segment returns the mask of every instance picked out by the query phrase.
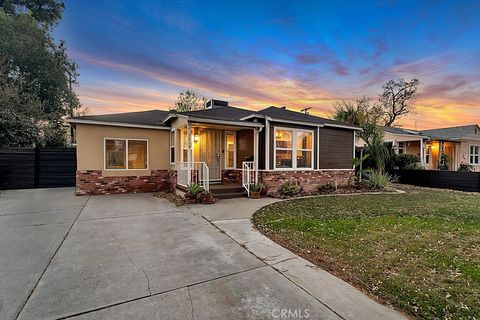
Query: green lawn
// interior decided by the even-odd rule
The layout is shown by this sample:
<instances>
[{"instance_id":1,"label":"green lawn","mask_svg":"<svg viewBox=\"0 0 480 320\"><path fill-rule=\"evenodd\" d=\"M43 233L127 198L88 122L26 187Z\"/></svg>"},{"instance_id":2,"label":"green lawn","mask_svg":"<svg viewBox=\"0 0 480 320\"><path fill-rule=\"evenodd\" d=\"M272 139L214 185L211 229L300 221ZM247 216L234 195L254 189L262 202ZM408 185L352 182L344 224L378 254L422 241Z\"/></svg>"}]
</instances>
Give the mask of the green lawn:
<instances>
[{"instance_id":1,"label":"green lawn","mask_svg":"<svg viewBox=\"0 0 480 320\"><path fill-rule=\"evenodd\" d=\"M292 200L273 204L256 212L253 218L254 223L264 234L314 263L383 301L415 317L426 319L480 319L480 195L452 191L434 190L409 187L406 194L335 196Z\"/></svg>"}]
</instances>

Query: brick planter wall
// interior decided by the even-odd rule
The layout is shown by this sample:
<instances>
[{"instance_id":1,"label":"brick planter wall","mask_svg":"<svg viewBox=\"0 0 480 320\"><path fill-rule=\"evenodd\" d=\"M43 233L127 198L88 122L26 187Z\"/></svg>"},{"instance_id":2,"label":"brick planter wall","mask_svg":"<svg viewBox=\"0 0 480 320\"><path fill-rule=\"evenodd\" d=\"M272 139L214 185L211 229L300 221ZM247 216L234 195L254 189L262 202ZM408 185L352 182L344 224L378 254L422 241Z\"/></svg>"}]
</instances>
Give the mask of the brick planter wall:
<instances>
[{"instance_id":1,"label":"brick planter wall","mask_svg":"<svg viewBox=\"0 0 480 320\"><path fill-rule=\"evenodd\" d=\"M104 177L101 170L76 170L76 195L94 195L109 194L128 193L149 192L153 192L173 190L176 183L176 172L167 170L152 170L150 176L128 176Z\"/></svg>"},{"instance_id":2,"label":"brick planter wall","mask_svg":"<svg viewBox=\"0 0 480 320\"><path fill-rule=\"evenodd\" d=\"M242 170L238 169L225 169L221 171L222 178L221 176L222 182L223 183L242 183Z\"/></svg>"},{"instance_id":3,"label":"brick planter wall","mask_svg":"<svg viewBox=\"0 0 480 320\"><path fill-rule=\"evenodd\" d=\"M259 181L263 183L266 189L267 194L274 197L279 196L278 191L284 182L289 181L295 181L303 187L303 190L306 195L318 192L318 187L329 182L336 182L338 186L344 186L348 185L348 179L353 175L353 170L340 170L336 171L332 170L326 171L259 171Z\"/></svg>"}]
</instances>

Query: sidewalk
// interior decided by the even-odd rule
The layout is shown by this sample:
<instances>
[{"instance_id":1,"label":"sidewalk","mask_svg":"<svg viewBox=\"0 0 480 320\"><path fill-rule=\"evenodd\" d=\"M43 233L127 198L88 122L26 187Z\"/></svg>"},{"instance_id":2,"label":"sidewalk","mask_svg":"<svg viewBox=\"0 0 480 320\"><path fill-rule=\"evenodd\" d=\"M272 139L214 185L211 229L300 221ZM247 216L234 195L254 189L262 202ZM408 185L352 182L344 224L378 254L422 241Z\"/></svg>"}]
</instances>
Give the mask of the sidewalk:
<instances>
[{"instance_id":1,"label":"sidewalk","mask_svg":"<svg viewBox=\"0 0 480 320\"><path fill-rule=\"evenodd\" d=\"M257 200L241 198L243 199L231 199L220 201L214 205L202 206L192 206L191 210L195 213L201 215L207 220L265 263L279 272L288 279L344 319L361 320L407 319L409 318L393 309L378 303L356 288L316 266L270 240L255 229L250 220L254 212L264 206L280 200L269 198L264 198Z\"/></svg>"}]
</instances>

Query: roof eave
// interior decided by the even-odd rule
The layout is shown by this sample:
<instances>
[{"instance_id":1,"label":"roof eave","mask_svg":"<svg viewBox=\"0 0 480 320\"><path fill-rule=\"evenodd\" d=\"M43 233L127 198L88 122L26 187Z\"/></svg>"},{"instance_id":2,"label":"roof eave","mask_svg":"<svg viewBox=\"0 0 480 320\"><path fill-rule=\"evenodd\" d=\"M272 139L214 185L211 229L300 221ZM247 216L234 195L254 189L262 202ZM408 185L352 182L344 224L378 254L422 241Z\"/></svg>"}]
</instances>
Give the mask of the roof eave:
<instances>
[{"instance_id":1,"label":"roof eave","mask_svg":"<svg viewBox=\"0 0 480 320\"><path fill-rule=\"evenodd\" d=\"M71 124L89 124L94 125L115 126L119 127L140 128L145 129L166 130L170 130L170 127L165 126L161 126L137 124L130 123L102 121L94 120L78 119L70 118L72 119L67 119L67 122Z\"/></svg>"}]
</instances>

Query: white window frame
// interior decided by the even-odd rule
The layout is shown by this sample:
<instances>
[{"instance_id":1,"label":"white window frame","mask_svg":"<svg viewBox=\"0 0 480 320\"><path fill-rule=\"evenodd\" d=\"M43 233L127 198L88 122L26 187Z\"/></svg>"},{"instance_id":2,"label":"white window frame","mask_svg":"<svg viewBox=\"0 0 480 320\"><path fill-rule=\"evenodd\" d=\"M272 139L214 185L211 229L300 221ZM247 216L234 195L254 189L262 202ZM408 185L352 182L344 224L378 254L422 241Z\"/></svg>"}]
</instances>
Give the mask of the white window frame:
<instances>
[{"instance_id":1,"label":"white window frame","mask_svg":"<svg viewBox=\"0 0 480 320\"><path fill-rule=\"evenodd\" d=\"M480 145L469 144L469 164L474 165L480 165L480 150ZM476 162L472 162L472 156L474 161L475 156L476 158L477 156L479 160L478 160L479 162L475 163ZM478 148L478 153L472 153L472 151L475 147Z\"/></svg>"},{"instance_id":2,"label":"white window frame","mask_svg":"<svg viewBox=\"0 0 480 320\"><path fill-rule=\"evenodd\" d=\"M297 171L314 170L314 145L315 139L314 130L303 129L284 127L274 127L274 137L273 141L274 159L273 163L274 165L274 170L279 171ZM276 158L277 150L288 150L292 151L292 168L277 168L276 163ZM292 148L276 148L277 136L277 130L281 130L292 131ZM297 149L297 132L304 133L310 133L312 137L311 149ZM297 167L297 151L311 151L311 167Z\"/></svg>"},{"instance_id":3,"label":"white window frame","mask_svg":"<svg viewBox=\"0 0 480 320\"><path fill-rule=\"evenodd\" d=\"M425 148L425 163L427 164L431 164L432 162L432 145L426 145Z\"/></svg>"},{"instance_id":4,"label":"white window frame","mask_svg":"<svg viewBox=\"0 0 480 320\"><path fill-rule=\"evenodd\" d=\"M224 168L227 169L236 169L237 167L237 141L236 132L234 131L225 131L224 136L225 141L225 145ZM227 134L232 134L234 138L234 152L233 167L230 167L226 164L228 163L227 158L228 151L227 148Z\"/></svg>"},{"instance_id":5,"label":"white window frame","mask_svg":"<svg viewBox=\"0 0 480 320\"><path fill-rule=\"evenodd\" d=\"M406 142L404 141L397 141L396 146L396 150L397 152L395 153L400 154L406 154ZM400 148L402 151L402 153L400 153ZM402 144L402 147L400 147L400 144Z\"/></svg>"},{"instance_id":6,"label":"white window frame","mask_svg":"<svg viewBox=\"0 0 480 320\"><path fill-rule=\"evenodd\" d=\"M169 146L170 144L169 153L169 157L170 165L174 165L176 162L177 155L175 154L177 153L176 142L177 137L176 130L174 129L172 129L169 134ZM171 151L172 153L172 148L174 148L173 158L173 162L172 163ZM172 132L174 141L173 146L172 143Z\"/></svg>"},{"instance_id":7,"label":"white window frame","mask_svg":"<svg viewBox=\"0 0 480 320\"><path fill-rule=\"evenodd\" d=\"M149 170L149 140L147 139L135 138L124 138L108 137L104 137L103 154L104 162L103 160L104 166L104 170L107 171L128 171ZM125 160L126 168L111 169L107 169L106 166L106 140L121 140L126 141L125 146ZM146 154L147 161L147 165L145 169L129 169L128 166L128 143L129 139L131 141L145 141L147 144L147 156Z\"/></svg>"}]
</instances>

